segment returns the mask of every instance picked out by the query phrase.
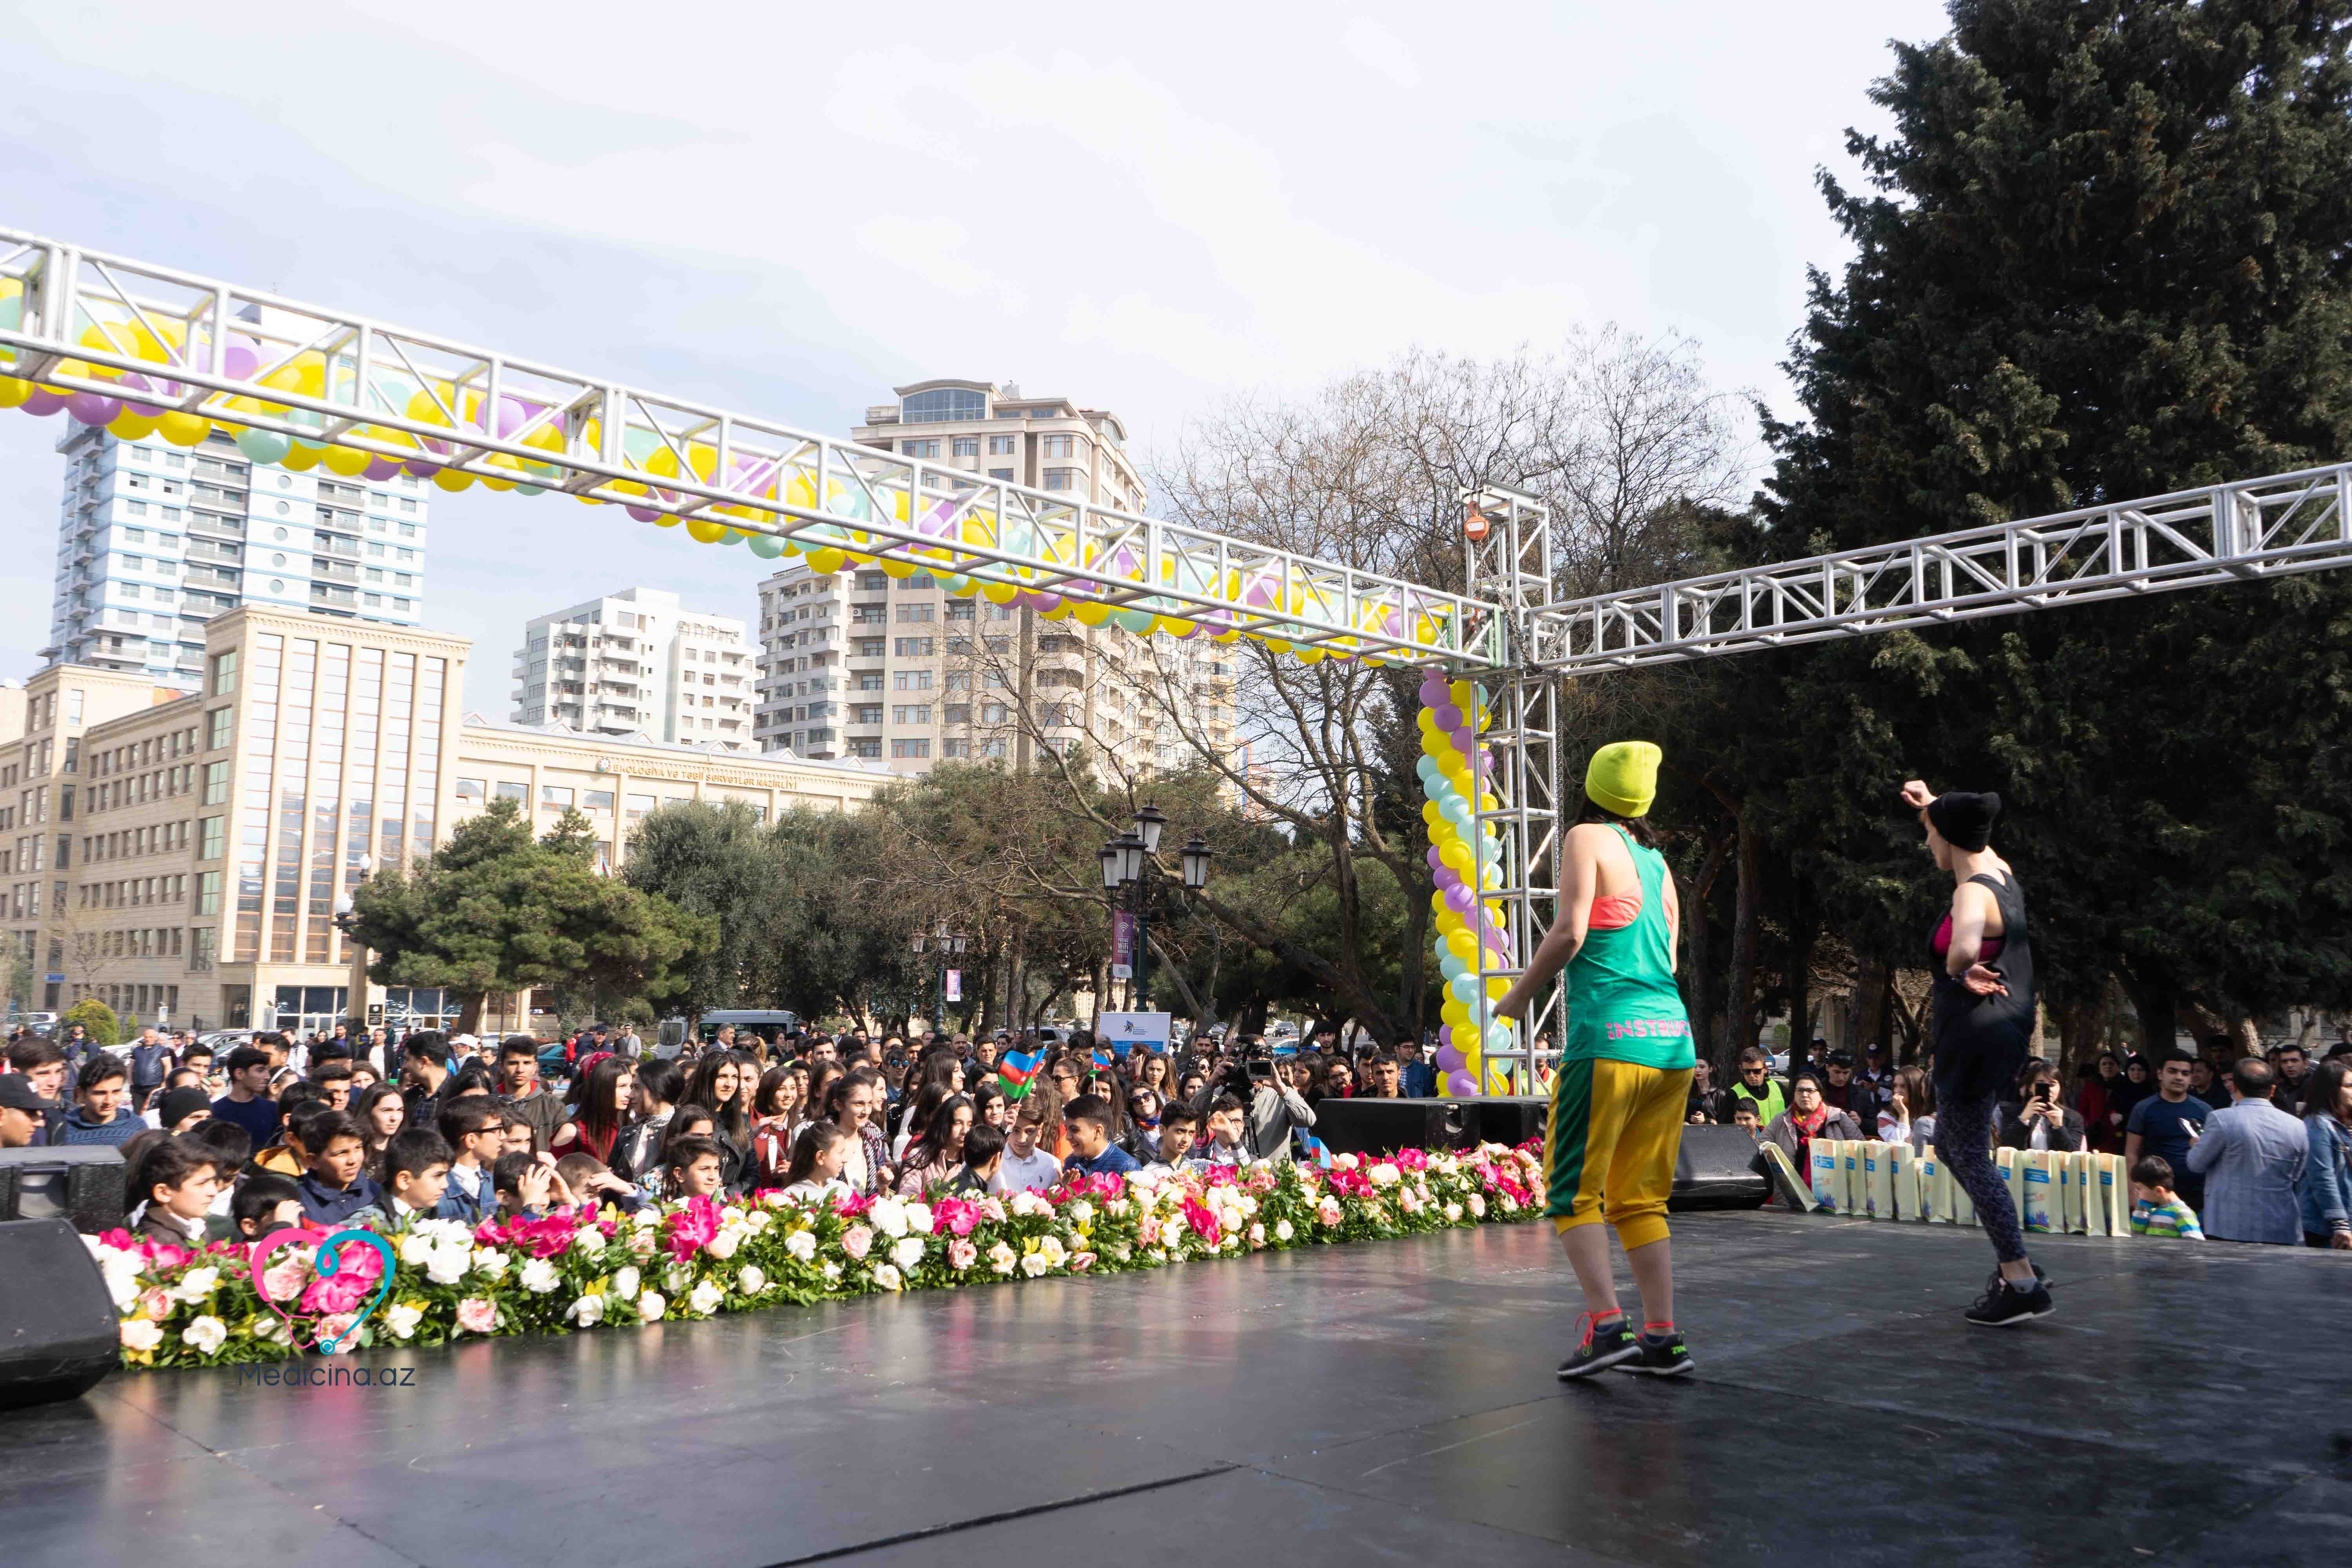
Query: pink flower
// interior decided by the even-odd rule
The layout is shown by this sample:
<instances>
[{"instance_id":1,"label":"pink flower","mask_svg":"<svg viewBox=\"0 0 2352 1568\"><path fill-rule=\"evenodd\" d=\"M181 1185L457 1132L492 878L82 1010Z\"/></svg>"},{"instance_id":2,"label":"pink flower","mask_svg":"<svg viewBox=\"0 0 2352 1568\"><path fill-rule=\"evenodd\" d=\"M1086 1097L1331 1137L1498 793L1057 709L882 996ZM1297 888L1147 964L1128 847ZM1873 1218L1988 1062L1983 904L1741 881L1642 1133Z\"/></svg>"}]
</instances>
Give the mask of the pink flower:
<instances>
[{"instance_id":1,"label":"pink flower","mask_svg":"<svg viewBox=\"0 0 2352 1568\"><path fill-rule=\"evenodd\" d=\"M1189 1198L1183 1203L1182 1213L1192 1229L1205 1239L1213 1242L1218 1238L1220 1226L1215 1213L1197 1201Z\"/></svg>"},{"instance_id":2,"label":"pink flower","mask_svg":"<svg viewBox=\"0 0 2352 1568\"><path fill-rule=\"evenodd\" d=\"M1156 1216L1146 1215L1139 1226L1139 1241L1141 1246L1150 1247L1159 1246L1161 1231L1160 1221Z\"/></svg>"},{"instance_id":3,"label":"pink flower","mask_svg":"<svg viewBox=\"0 0 2352 1568\"><path fill-rule=\"evenodd\" d=\"M161 1287L150 1289L140 1297L141 1315L154 1320L161 1321L168 1315L171 1305L170 1294Z\"/></svg>"},{"instance_id":4,"label":"pink flower","mask_svg":"<svg viewBox=\"0 0 2352 1568\"><path fill-rule=\"evenodd\" d=\"M347 1312L340 1312L322 1319L315 1325L316 1344L324 1353L348 1354L357 1348L355 1339L345 1337L347 1331L357 1321L356 1315ZM340 1275L323 1282L331 1284Z\"/></svg>"},{"instance_id":5,"label":"pink flower","mask_svg":"<svg viewBox=\"0 0 2352 1568\"><path fill-rule=\"evenodd\" d=\"M966 1270L972 1267L978 1257L976 1246L968 1240L957 1239L950 1242L948 1252L949 1260L952 1268L958 1271Z\"/></svg>"},{"instance_id":6,"label":"pink flower","mask_svg":"<svg viewBox=\"0 0 2352 1568\"><path fill-rule=\"evenodd\" d=\"M311 1275L308 1254L298 1254L273 1264L263 1274L264 1292L268 1300L280 1302L291 1300L299 1294Z\"/></svg>"},{"instance_id":7,"label":"pink flower","mask_svg":"<svg viewBox=\"0 0 2352 1568\"><path fill-rule=\"evenodd\" d=\"M969 1201L944 1196L933 1207L935 1233L950 1232L958 1237L968 1237L983 1216L982 1206Z\"/></svg>"},{"instance_id":8,"label":"pink flower","mask_svg":"<svg viewBox=\"0 0 2352 1568\"><path fill-rule=\"evenodd\" d=\"M137 1249L143 1255L149 1273L159 1273L180 1267L191 1261L194 1255L190 1248L166 1242L143 1238L137 1244Z\"/></svg>"},{"instance_id":9,"label":"pink flower","mask_svg":"<svg viewBox=\"0 0 2352 1568\"><path fill-rule=\"evenodd\" d=\"M1068 1260L1068 1268L1074 1272L1084 1272L1097 1260L1097 1254L1091 1251L1081 1251L1071 1255Z\"/></svg>"},{"instance_id":10,"label":"pink flower","mask_svg":"<svg viewBox=\"0 0 2352 1568\"><path fill-rule=\"evenodd\" d=\"M373 1247L347 1247L341 1249L336 1273L315 1279L302 1293L301 1305L304 1311L347 1315L373 1296L383 1269L382 1259ZM331 1337L333 1331L321 1329L320 1338Z\"/></svg>"},{"instance_id":11,"label":"pink flower","mask_svg":"<svg viewBox=\"0 0 2352 1568\"><path fill-rule=\"evenodd\" d=\"M862 1260L868 1255L873 1240L873 1231L863 1224L851 1226L843 1235L842 1245L845 1251L853 1260Z\"/></svg>"},{"instance_id":12,"label":"pink flower","mask_svg":"<svg viewBox=\"0 0 2352 1568\"><path fill-rule=\"evenodd\" d=\"M497 1328L498 1310L494 1301L486 1299L473 1298L461 1300L457 1308L457 1321L460 1331L489 1335Z\"/></svg>"},{"instance_id":13,"label":"pink flower","mask_svg":"<svg viewBox=\"0 0 2352 1568\"><path fill-rule=\"evenodd\" d=\"M716 1201L708 1195L698 1195L663 1222L672 1257L677 1261L687 1262L716 1238L719 1228L720 1210Z\"/></svg>"}]
</instances>

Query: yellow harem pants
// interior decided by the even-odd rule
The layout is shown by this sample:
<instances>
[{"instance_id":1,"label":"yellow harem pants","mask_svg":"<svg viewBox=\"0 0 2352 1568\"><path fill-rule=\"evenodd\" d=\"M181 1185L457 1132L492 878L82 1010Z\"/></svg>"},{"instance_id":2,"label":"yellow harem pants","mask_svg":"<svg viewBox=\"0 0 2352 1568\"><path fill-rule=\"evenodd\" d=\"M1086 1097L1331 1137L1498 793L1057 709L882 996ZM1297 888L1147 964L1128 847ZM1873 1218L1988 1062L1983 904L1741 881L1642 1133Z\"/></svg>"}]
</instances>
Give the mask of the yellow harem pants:
<instances>
[{"instance_id":1,"label":"yellow harem pants","mask_svg":"<svg viewBox=\"0 0 2352 1568\"><path fill-rule=\"evenodd\" d=\"M1664 1069L1606 1058L1563 1062L1556 1072L1546 1144L1547 1212L1559 1231L1607 1218L1628 1252L1667 1237L1665 1215L1685 1115L1692 1068Z\"/></svg>"}]
</instances>

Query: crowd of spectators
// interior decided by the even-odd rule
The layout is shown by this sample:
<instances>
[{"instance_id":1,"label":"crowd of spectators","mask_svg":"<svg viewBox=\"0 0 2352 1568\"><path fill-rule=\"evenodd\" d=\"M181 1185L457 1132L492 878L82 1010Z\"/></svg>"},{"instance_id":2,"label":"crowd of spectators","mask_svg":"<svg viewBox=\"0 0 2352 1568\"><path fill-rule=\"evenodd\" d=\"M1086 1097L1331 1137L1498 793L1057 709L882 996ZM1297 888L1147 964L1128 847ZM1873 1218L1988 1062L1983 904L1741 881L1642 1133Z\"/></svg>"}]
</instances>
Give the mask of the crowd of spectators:
<instances>
[{"instance_id":1,"label":"crowd of spectators","mask_svg":"<svg viewBox=\"0 0 2352 1568\"><path fill-rule=\"evenodd\" d=\"M2137 1228L2165 1235L2352 1250L2352 1042L2315 1061L2298 1045L2219 1061L2178 1048L2149 1063L2140 1056L2102 1052L2069 1095L2056 1063L2030 1058L1994 1115L1994 1142L2004 1149L2117 1152L2131 1175ZM1924 1151L1933 1146L1936 1110L1931 1073L1922 1066L1890 1067L1884 1047L1872 1046L1863 1063L1816 1040L1812 1062L1785 1081L1772 1074L1769 1054L1753 1047L1741 1053L1731 1084L1715 1089L1708 1062L1699 1062L1688 1099L1691 1123L1738 1124L1780 1147L1801 1171L1812 1139L1905 1141Z\"/></svg>"}]
</instances>

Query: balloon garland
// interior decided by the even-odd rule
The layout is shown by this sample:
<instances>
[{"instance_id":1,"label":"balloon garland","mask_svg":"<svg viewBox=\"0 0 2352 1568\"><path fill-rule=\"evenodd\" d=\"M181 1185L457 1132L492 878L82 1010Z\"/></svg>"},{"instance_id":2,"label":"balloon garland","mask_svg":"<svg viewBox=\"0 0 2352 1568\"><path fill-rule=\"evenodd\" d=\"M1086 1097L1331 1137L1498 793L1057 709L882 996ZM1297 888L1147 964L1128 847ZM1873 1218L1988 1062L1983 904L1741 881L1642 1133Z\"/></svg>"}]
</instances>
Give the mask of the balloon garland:
<instances>
[{"instance_id":1,"label":"balloon garland","mask_svg":"<svg viewBox=\"0 0 2352 1568\"><path fill-rule=\"evenodd\" d=\"M1480 900L1479 892L1504 887L1503 846L1491 825L1476 822L1475 811L1496 809L1496 799L1483 787L1493 761L1477 738L1492 722L1486 692L1468 680L1448 681L1433 670L1422 680L1417 718L1423 754L1416 766L1426 798L1422 813L1431 839L1427 858L1437 885L1432 896L1434 953L1444 984L1444 1041L1435 1058L1445 1091L1461 1097L1502 1090L1502 1073L1486 1066L1487 1054L1509 1049L1512 1026L1493 1016L1492 1005L1507 991L1509 981L1497 975L1480 982L1481 948L1492 955L1488 969L1511 963L1510 939L1499 909Z\"/></svg>"},{"instance_id":2,"label":"balloon garland","mask_svg":"<svg viewBox=\"0 0 2352 1568\"><path fill-rule=\"evenodd\" d=\"M1147 635L1231 644L1245 637L1307 663L1354 658L1376 667L1398 656L1365 651L1360 637L1383 638L1440 645L1459 631L1451 604L1347 605L1342 591L1268 567L1221 570L1170 551L1151 572L1139 545L1087 542L1083 561L1072 535L1051 535L957 497L925 494L909 485L828 478L822 499L812 466L774 457L732 454L722 480L714 445L673 442L657 429L632 425L624 434L622 465L643 477L606 481L634 520L684 530L697 542L743 547L764 561L802 554L820 575L867 565L903 579L928 569L950 594ZM156 437L183 448L199 446L218 428L255 464L378 481L406 473L454 494L476 484L535 497L562 477L562 466L496 452L470 457L493 476L449 464L455 453L484 436L562 457L567 440L548 405L517 395L489 399L481 388L371 369L369 397L415 423L449 429L448 439L371 424L351 432L402 456L341 443L328 434L326 416L246 395L208 395L204 414L175 406L195 388L170 376L188 351L187 331L176 319L97 321L84 309L81 347L150 363L145 373L77 359L59 362L58 374L111 384L112 392L66 389L0 374L0 406L43 417L61 414L133 441ZM305 351L287 360L257 338L232 335L221 350L220 373L263 385L362 407L352 359ZM1108 584L1034 566L999 566L1014 583L985 582L968 574L976 548L1042 558L1111 579ZM695 479L795 508L798 519L742 503L709 503L662 484L690 470ZM23 321L23 280L0 277L0 331ZM908 544L866 531L877 508L931 543ZM317 433L315 437L241 425L235 415L250 412ZM604 449L599 421L588 419L580 436L586 450ZM761 531L782 522L795 528L796 539ZM1322 639L1308 645L1281 636L1285 630ZM0 367L15 363L15 351L0 346ZM1207 609L1175 594L1219 602ZM812 510L839 521L808 524Z\"/></svg>"}]
</instances>

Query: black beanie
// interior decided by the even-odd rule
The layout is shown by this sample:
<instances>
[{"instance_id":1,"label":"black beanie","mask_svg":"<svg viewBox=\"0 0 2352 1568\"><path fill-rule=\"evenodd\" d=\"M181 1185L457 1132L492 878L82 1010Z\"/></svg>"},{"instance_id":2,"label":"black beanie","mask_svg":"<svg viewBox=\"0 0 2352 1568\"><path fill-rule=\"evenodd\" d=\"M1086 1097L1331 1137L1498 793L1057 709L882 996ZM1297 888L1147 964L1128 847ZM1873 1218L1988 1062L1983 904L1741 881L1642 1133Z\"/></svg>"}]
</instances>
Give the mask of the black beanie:
<instances>
[{"instance_id":1,"label":"black beanie","mask_svg":"<svg viewBox=\"0 0 2352 1568\"><path fill-rule=\"evenodd\" d=\"M211 1098L203 1089L193 1085L184 1085L166 1093L162 1099L159 1108L160 1124L168 1131L173 1128L177 1122L199 1110L209 1108Z\"/></svg>"},{"instance_id":2,"label":"black beanie","mask_svg":"<svg viewBox=\"0 0 2352 1568\"><path fill-rule=\"evenodd\" d=\"M1991 828L2001 809L2000 797L1995 793L1954 792L1937 796L1926 808L1929 821L1947 841L1962 851L1979 852L1988 847Z\"/></svg>"}]
</instances>

